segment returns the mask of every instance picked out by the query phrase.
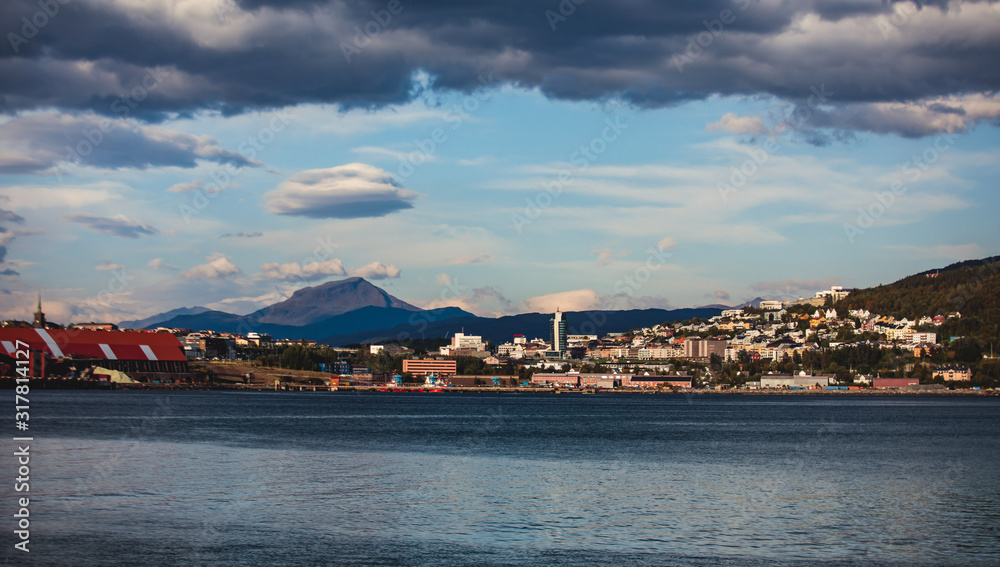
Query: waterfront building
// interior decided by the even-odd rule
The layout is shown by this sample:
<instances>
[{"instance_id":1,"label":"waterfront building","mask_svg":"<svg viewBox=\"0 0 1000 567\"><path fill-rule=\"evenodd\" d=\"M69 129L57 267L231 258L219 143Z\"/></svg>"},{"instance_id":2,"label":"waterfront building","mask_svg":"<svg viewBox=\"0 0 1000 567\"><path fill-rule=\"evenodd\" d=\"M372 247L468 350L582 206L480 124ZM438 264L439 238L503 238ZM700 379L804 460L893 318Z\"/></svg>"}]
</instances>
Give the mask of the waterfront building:
<instances>
[{"instance_id":1,"label":"waterfront building","mask_svg":"<svg viewBox=\"0 0 1000 567\"><path fill-rule=\"evenodd\" d=\"M420 376L424 376L432 374L439 376L452 376L457 374L457 363L455 360L433 359L405 359L403 362L403 373L409 372L414 375Z\"/></svg>"},{"instance_id":2,"label":"waterfront building","mask_svg":"<svg viewBox=\"0 0 1000 567\"><path fill-rule=\"evenodd\" d=\"M91 366L97 366L126 373L135 380L169 378L169 374L188 373L187 359L181 343L175 336L165 333L49 329L35 328L0 328L0 361L14 369L19 351L28 351L31 375L41 377L52 375L60 376L72 372L79 373Z\"/></svg>"},{"instance_id":3,"label":"waterfront building","mask_svg":"<svg viewBox=\"0 0 1000 567\"><path fill-rule=\"evenodd\" d=\"M946 366L940 366L934 369L932 375L935 378L941 378L946 381L971 381L971 370L967 367L955 365L948 365Z\"/></svg>"}]
</instances>

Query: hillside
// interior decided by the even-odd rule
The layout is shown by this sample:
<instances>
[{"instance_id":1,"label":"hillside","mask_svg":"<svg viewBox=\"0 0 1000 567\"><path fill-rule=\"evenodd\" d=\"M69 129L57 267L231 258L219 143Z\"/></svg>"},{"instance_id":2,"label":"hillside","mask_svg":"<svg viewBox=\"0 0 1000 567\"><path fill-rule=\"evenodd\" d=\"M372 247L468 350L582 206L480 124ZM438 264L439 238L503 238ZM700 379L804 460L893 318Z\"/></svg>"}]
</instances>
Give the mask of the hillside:
<instances>
[{"instance_id":1,"label":"hillside","mask_svg":"<svg viewBox=\"0 0 1000 567\"><path fill-rule=\"evenodd\" d=\"M943 336L959 335L979 337L993 344L1000 334L1000 258L994 257L982 260L963 262L938 270L932 270L904 278L894 283L871 288L854 290L843 300L836 304L837 310L862 309L875 313L897 317L917 318L923 316L945 315L950 312L961 312L961 319L952 319L940 330Z\"/></svg>"},{"instance_id":2,"label":"hillside","mask_svg":"<svg viewBox=\"0 0 1000 567\"><path fill-rule=\"evenodd\" d=\"M196 307L175 309L167 312L157 314L140 320L123 320L118 323L120 328L127 329L141 329L158 326L160 324L176 317L190 315L196 315L207 312L212 310L205 307L197 306Z\"/></svg>"}]
</instances>

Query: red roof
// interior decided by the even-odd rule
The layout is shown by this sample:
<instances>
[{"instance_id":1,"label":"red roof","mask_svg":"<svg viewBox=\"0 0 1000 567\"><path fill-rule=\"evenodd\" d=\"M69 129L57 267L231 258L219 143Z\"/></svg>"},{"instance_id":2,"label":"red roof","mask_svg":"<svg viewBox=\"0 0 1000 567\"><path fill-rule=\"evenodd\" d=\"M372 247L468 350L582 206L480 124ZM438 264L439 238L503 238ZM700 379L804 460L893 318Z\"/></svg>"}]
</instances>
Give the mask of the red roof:
<instances>
[{"instance_id":1,"label":"red roof","mask_svg":"<svg viewBox=\"0 0 1000 567\"><path fill-rule=\"evenodd\" d=\"M71 356L78 358L100 358L112 360L141 360L182 361L186 360L182 345L176 337L167 333L149 333L81 330L75 329L68 330L16 328L0 328L0 345L5 353L12 356L16 350L23 350L26 342L28 350L43 351L56 358L65 358Z\"/></svg>"}]
</instances>

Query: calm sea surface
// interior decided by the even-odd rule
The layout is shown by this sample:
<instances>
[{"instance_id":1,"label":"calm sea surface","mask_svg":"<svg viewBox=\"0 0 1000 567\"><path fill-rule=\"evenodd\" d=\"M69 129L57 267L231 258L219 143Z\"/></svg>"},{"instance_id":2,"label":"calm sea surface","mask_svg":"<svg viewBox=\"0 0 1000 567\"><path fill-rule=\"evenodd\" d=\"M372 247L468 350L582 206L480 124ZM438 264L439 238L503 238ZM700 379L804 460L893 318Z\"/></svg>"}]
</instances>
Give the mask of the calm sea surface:
<instances>
[{"instance_id":1,"label":"calm sea surface","mask_svg":"<svg viewBox=\"0 0 1000 567\"><path fill-rule=\"evenodd\" d=\"M9 565L133 566L388 565L995 565L1000 564L1000 399L830 396L421 394L33 391L31 399L31 552L13 551L13 458L3 458L4 553Z\"/></svg>"}]
</instances>

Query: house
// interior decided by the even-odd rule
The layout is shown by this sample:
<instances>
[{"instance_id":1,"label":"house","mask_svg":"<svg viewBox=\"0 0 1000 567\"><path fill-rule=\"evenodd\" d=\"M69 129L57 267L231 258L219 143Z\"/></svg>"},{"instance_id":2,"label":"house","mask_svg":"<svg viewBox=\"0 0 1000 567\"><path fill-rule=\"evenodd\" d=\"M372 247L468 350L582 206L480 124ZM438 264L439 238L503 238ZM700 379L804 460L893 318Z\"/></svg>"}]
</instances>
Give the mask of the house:
<instances>
[{"instance_id":1,"label":"house","mask_svg":"<svg viewBox=\"0 0 1000 567\"><path fill-rule=\"evenodd\" d=\"M946 381L971 381L971 370L967 367L955 365L948 365L935 368L932 375L935 378L942 378Z\"/></svg>"}]
</instances>

